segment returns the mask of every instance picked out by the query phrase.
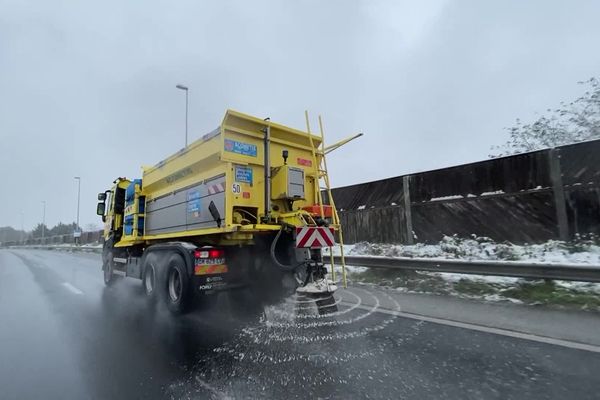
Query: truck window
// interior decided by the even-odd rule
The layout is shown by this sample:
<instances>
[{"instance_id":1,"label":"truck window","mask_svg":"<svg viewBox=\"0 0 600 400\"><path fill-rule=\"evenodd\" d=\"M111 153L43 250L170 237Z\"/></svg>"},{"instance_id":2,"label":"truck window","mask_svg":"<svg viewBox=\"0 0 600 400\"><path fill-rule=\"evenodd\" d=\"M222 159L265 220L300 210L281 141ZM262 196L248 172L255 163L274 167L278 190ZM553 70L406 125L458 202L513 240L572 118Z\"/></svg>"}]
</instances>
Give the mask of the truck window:
<instances>
[{"instance_id":1,"label":"truck window","mask_svg":"<svg viewBox=\"0 0 600 400\"><path fill-rule=\"evenodd\" d=\"M107 191L107 195L106 202L107 206L105 210L105 215L107 215L114 210L113 209L114 206L112 202L112 191L108 192Z\"/></svg>"},{"instance_id":2,"label":"truck window","mask_svg":"<svg viewBox=\"0 0 600 400\"><path fill-rule=\"evenodd\" d=\"M115 214L121 214L124 212L125 202L125 189L119 188L117 186L114 200L114 210Z\"/></svg>"}]
</instances>

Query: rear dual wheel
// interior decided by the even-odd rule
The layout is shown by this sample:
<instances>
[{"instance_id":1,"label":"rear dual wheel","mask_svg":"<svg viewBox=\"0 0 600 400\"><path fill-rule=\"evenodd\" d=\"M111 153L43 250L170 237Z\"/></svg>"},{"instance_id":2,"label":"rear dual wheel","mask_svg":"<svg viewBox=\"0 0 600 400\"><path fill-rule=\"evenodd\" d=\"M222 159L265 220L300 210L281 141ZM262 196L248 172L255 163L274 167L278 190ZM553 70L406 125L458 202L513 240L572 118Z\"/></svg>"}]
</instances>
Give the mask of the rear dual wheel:
<instances>
[{"instance_id":1,"label":"rear dual wheel","mask_svg":"<svg viewBox=\"0 0 600 400\"><path fill-rule=\"evenodd\" d=\"M190 285L190 281L183 258L179 254L174 254L169 257L166 268L166 275L162 285L165 301L168 309L175 314L183 314L189 311L192 298L192 289Z\"/></svg>"},{"instance_id":2,"label":"rear dual wheel","mask_svg":"<svg viewBox=\"0 0 600 400\"><path fill-rule=\"evenodd\" d=\"M177 253L168 254L162 253L151 253L146 256L143 268L142 284L144 292L151 302L155 302L160 298L164 301L168 309L174 314L183 314L190 310L192 295L192 290L184 259ZM163 262L166 258L167 262Z\"/></svg>"}]
</instances>

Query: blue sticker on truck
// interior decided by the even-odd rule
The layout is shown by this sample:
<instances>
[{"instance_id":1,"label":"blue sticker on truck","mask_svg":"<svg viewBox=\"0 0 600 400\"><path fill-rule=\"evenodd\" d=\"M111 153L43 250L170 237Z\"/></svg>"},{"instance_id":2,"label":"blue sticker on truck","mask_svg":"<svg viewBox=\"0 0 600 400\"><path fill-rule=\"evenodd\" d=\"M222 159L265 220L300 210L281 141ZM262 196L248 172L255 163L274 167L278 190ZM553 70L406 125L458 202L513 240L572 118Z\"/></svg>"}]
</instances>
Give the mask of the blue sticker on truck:
<instances>
[{"instance_id":1,"label":"blue sticker on truck","mask_svg":"<svg viewBox=\"0 0 600 400\"><path fill-rule=\"evenodd\" d=\"M225 139L225 143L224 145L225 151L231 152L243 155L255 157L257 156L257 146L252 144L237 141L229 139Z\"/></svg>"},{"instance_id":2,"label":"blue sticker on truck","mask_svg":"<svg viewBox=\"0 0 600 400\"><path fill-rule=\"evenodd\" d=\"M253 180L253 172L251 167L243 166L235 166L235 180L236 182L252 184Z\"/></svg>"},{"instance_id":3,"label":"blue sticker on truck","mask_svg":"<svg viewBox=\"0 0 600 400\"><path fill-rule=\"evenodd\" d=\"M196 217L200 216L201 205L200 192L196 190L192 191L189 191L187 195L187 213L192 214Z\"/></svg>"}]
</instances>

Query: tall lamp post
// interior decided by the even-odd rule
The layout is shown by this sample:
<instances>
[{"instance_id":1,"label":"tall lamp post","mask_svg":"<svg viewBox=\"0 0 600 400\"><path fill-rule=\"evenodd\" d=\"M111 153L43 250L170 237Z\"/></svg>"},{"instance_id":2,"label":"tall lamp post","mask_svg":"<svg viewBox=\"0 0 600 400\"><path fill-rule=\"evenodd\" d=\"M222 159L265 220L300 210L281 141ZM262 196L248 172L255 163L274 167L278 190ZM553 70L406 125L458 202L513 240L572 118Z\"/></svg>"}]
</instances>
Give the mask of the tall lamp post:
<instances>
[{"instance_id":1,"label":"tall lamp post","mask_svg":"<svg viewBox=\"0 0 600 400\"><path fill-rule=\"evenodd\" d=\"M185 123L185 146L187 149L188 141L188 99L189 91L188 87L177 83L176 88L185 91L186 97L186 102Z\"/></svg>"},{"instance_id":2,"label":"tall lamp post","mask_svg":"<svg viewBox=\"0 0 600 400\"><path fill-rule=\"evenodd\" d=\"M42 244L44 244L45 228L45 224L46 206L46 201L42 201L43 207L43 212L42 229Z\"/></svg>"},{"instance_id":3,"label":"tall lamp post","mask_svg":"<svg viewBox=\"0 0 600 400\"><path fill-rule=\"evenodd\" d=\"M25 244L24 243L24 234L25 236L24 227L24 213L22 210L20 214L21 216L21 245Z\"/></svg>"},{"instance_id":4,"label":"tall lamp post","mask_svg":"<svg viewBox=\"0 0 600 400\"><path fill-rule=\"evenodd\" d=\"M79 223L80 207L80 187L81 179L78 175L73 178L78 181L78 185L77 204L77 213L76 226L75 243L79 242L79 238L80 232L81 232Z\"/></svg>"}]
</instances>

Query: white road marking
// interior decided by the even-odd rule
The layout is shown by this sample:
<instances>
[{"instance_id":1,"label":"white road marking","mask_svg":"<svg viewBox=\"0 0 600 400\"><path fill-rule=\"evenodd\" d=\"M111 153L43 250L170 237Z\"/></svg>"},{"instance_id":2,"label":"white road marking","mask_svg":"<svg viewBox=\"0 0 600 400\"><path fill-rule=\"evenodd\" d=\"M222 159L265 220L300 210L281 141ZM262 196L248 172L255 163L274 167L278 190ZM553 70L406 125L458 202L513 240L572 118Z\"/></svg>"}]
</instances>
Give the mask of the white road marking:
<instances>
[{"instance_id":1,"label":"white road marking","mask_svg":"<svg viewBox=\"0 0 600 400\"><path fill-rule=\"evenodd\" d=\"M224 400L230 400L231 398L226 394L218 390L201 379L197 376L196 375L195 381L202 387L210 392L214 395L219 399Z\"/></svg>"},{"instance_id":2,"label":"white road marking","mask_svg":"<svg viewBox=\"0 0 600 400\"><path fill-rule=\"evenodd\" d=\"M575 349L593 352L600 353L600 346L560 339L553 338L503 329L450 320L391 310L378 308L375 312L423 321L477 331L511 337L570 348ZM361 305L357 307L366 310L371 310L372 307ZM352 305L343 301L341 304Z\"/></svg>"},{"instance_id":3,"label":"white road marking","mask_svg":"<svg viewBox=\"0 0 600 400\"><path fill-rule=\"evenodd\" d=\"M61 284L65 287L70 291L75 294L82 295L83 293L83 291L82 291L68 282L64 282Z\"/></svg>"}]
</instances>

